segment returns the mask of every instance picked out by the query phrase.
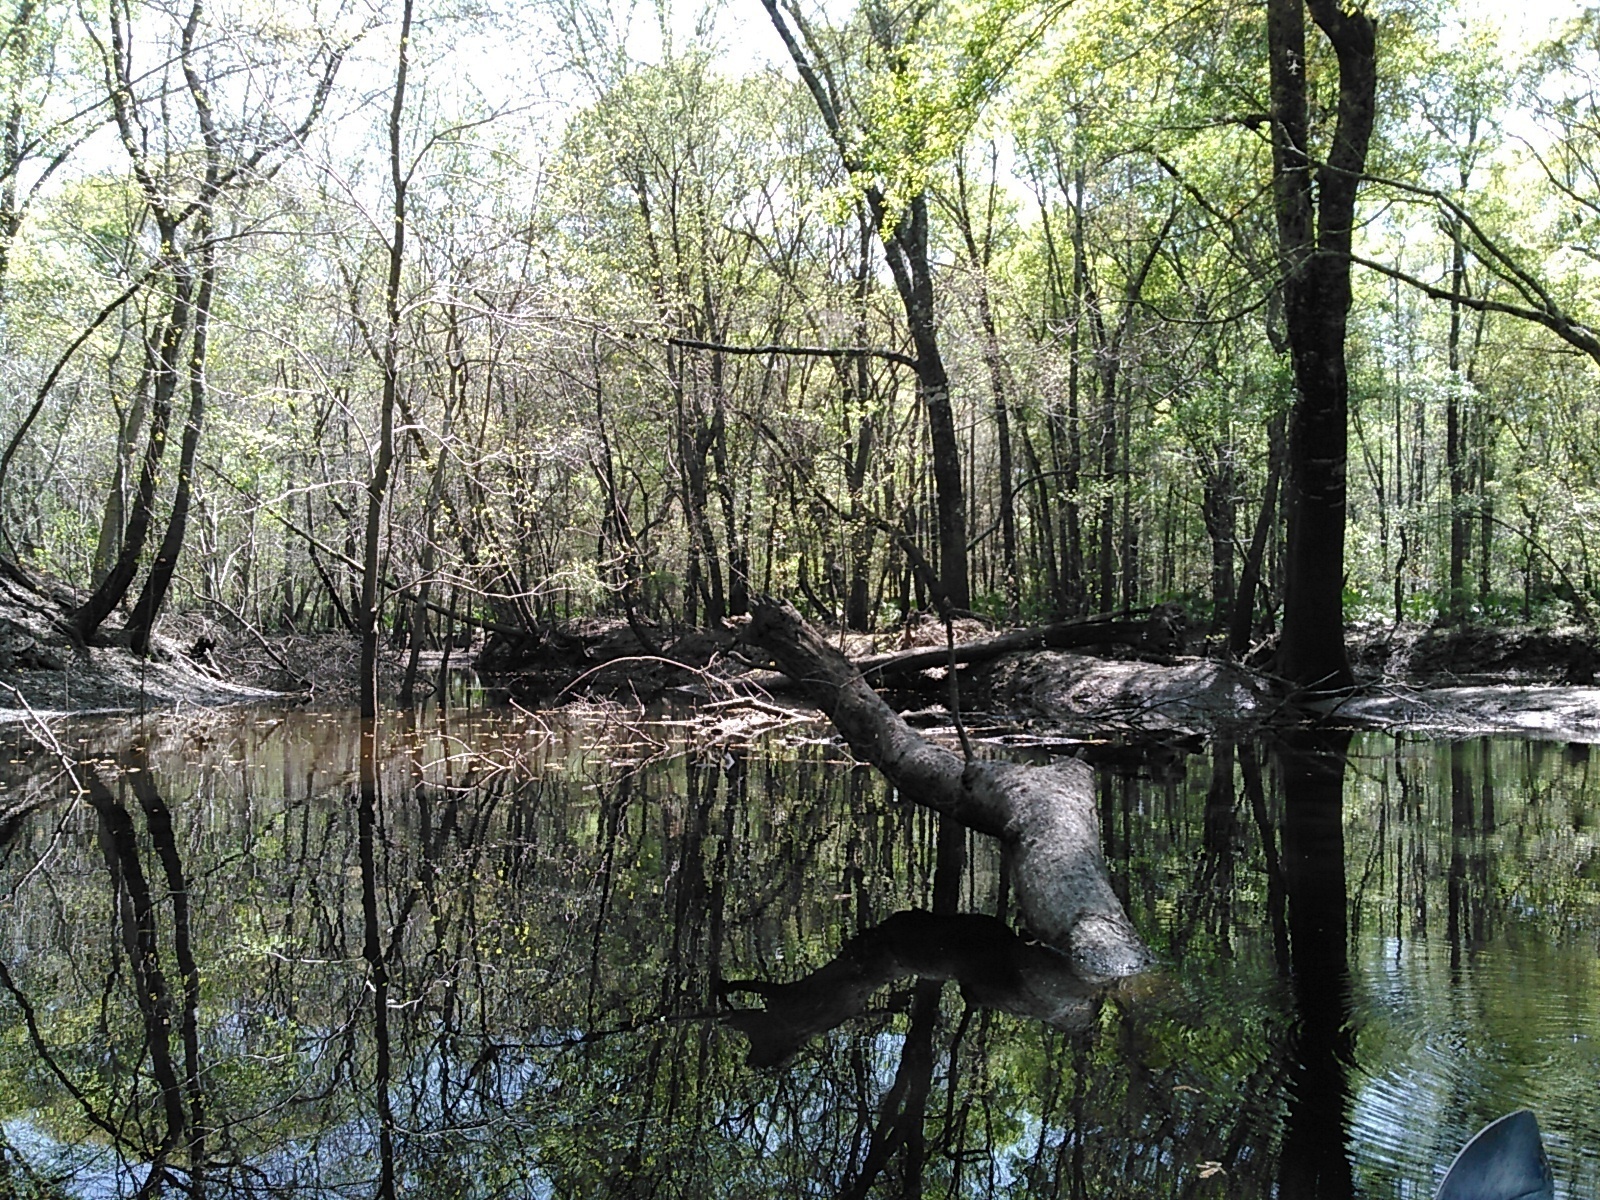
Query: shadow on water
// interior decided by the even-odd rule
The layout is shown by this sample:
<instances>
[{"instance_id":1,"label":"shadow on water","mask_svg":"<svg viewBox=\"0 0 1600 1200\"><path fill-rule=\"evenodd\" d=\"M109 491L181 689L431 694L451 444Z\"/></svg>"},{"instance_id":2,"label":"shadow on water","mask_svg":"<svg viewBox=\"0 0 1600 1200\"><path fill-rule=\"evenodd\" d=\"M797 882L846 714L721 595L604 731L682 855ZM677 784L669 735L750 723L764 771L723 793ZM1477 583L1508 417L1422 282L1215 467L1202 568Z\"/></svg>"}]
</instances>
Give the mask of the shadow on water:
<instances>
[{"instance_id":1,"label":"shadow on water","mask_svg":"<svg viewBox=\"0 0 1600 1200\"><path fill-rule=\"evenodd\" d=\"M241 712L59 727L75 768L13 731L0 758L0 1151L0 1196L350 1196L1375 1197L1428 1195L1454 1148L1491 1116L1526 1103L1540 1113L1564 1196L1594 1195L1600 1182L1597 814L1586 752L1512 741L1437 743L1359 735L1228 747L1144 765L1121 754L1099 768L1103 838L1117 890L1166 963L1155 975L1107 992L1090 987L1010 922L1009 888L993 846L901 800L814 727L751 743L612 708L551 717L475 707L388 721L369 731L342 713Z\"/></svg>"}]
</instances>

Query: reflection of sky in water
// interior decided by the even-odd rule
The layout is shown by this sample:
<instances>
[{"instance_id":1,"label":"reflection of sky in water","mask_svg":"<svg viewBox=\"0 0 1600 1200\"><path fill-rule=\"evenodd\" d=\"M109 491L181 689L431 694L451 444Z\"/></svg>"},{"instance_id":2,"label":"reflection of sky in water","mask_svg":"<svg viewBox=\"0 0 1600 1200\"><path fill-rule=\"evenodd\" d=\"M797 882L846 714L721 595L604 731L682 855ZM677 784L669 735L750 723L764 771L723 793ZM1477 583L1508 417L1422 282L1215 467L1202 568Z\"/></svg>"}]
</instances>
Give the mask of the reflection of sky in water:
<instances>
[{"instance_id":1,"label":"reflection of sky in water","mask_svg":"<svg viewBox=\"0 0 1600 1200\"><path fill-rule=\"evenodd\" d=\"M682 727L656 726L651 744L629 739L638 714L599 714L582 728L481 709L442 728L390 729L376 833L382 941L395 937L390 999L400 1176L422 1195L430 1162L463 1195L838 1194L872 1153L912 1055L906 978L876 990L863 1015L807 1038L783 1069L749 1069L745 1037L718 1023L717 978L789 983L827 966L849 939L931 899L933 822L902 807L873 775L846 770L815 731L731 763L727 746L686 746ZM1344 819L1355 1064L1349 1075L1348 1149L1357 1196L1426 1198L1458 1146L1485 1121L1524 1104L1537 1111L1564 1196L1600 1194L1600 1028L1595 948L1600 912L1586 756L1501 740L1454 759L1457 770L1493 770L1492 827L1484 831L1481 777L1472 774L1466 827L1447 745L1363 737L1353 743ZM1168 966L1142 988L1102 1003L1089 1034L1068 1034L968 1002L946 984L932 1033L923 1135L926 1193L970 1195L1275 1195L1296 1073L1293 992L1275 960L1261 819L1280 838L1286 806L1269 763L1259 814L1236 778L1232 810L1206 807L1212 761L1197 754L1181 776L1105 788L1113 869ZM363 961L352 725L341 714L216 714L146 725L149 759L194 896L208 1098L250 1170L218 1174L216 1194L369 1195L375 1174L370 992ZM125 988L128 964L108 925L109 879L91 808L50 799L46 759L11 732L0 766L9 805L22 793L47 800L0 858L5 957L69 1068L90 1079L110 1061L83 1023L108 975ZM15 1154L72 1169L71 1196L129 1195L146 1168L118 1156L42 1078L19 1030L0 1049L3 1132ZM174 989L172 914L115 725L71 730L141 832L144 869L157 893L157 942ZM963 906L992 912L999 891L995 857L981 846L964 882ZM115 988L110 1023L124 1064L140 1055L136 1007ZM906 1159L896 1145L875 1191L894 1192ZM154 1130L159 1108L145 1076L144 1122Z\"/></svg>"},{"instance_id":2,"label":"reflection of sky in water","mask_svg":"<svg viewBox=\"0 0 1600 1200\"><path fill-rule=\"evenodd\" d=\"M0 1122L0 1131L14 1151L24 1156L40 1174L66 1176L72 1180L73 1194L87 1200L117 1200L137 1190L149 1173L143 1167L119 1162L117 1155L108 1147L62 1145L40 1130L27 1117L19 1116Z\"/></svg>"}]
</instances>

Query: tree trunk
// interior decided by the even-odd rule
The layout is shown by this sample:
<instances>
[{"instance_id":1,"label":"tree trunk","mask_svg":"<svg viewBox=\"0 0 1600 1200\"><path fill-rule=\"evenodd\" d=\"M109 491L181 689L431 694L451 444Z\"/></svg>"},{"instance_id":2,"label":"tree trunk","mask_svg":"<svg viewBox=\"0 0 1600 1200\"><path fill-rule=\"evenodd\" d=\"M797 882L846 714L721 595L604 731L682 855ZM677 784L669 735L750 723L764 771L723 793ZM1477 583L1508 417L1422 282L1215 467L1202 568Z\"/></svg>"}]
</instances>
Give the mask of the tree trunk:
<instances>
[{"instance_id":1,"label":"tree trunk","mask_svg":"<svg viewBox=\"0 0 1600 1200\"><path fill-rule=\"evenodd\" d=\"M917 359L917 388L926 413L932 457L942 600L958 610L970 608L965 502L959 441L955 424L949 380L940 352L929 258L929 227L926 195L919 192L885 241L891 270L900 291ZM887 219L880 206L876 218L881 232Z\"/></svg>"},{"instance_id":2,"label":"tree trunk","mask_svg":"<svg viewBox=\"0 0 1600 1200\"><path fill-rule=\"evenodd\" d=\"M1084 206L1085 172L1080 165L1074 174L1072 247L1073 253L1071 304L1069 314L1068 406L1065 429L1067 454L1063 489L1066 509L1062 527L1063 613L1075 616L1087 610L1084 570L1080 488L1083 468L1081 384L1082 327L1088 287Z\"/></svg>"},{"instance_id":3,"label":"tree trunk","mask_svg":"<svg viewBox=\"0 0 1600 1200\"><path fill-rule=\"evenodd\" d=\"M854 631L867 632L871 626L869 575L873 540L870 525L866 519L865 492L869 465L875 450L876 417L873 411L874 400L866 358L859 356L841 367L840 376L844 386L846 418L854 409L856 425L852 442L846 449L846 484L849 502L848 563L848 594L846 602L846 626ZM857 324L858 344L864 344L865 309ZM868 259L864 249L862 257L862 275L857 282L864 291Z\"/></svg>"},{"instance_id":4,"label":"tree trunk","mask_svg":"<svg viewBox=\"0 0 1600 1200\"><path fill-rule=\"evenodd\" d=\"M1459 301L1451 301L1448 340L1448 367L1451 377L1446 399L1446 457L1450 502L1450 543L1448 573L1447 613L1452 622L1458 623L1465 619L1469 604L1464 572L1469 555L1470 526L1466 503L1467 481L1466 450L1461 408L1464 379L1461 367L1461 344L1462 308ZM1465 280L1465 251L1459 219L1450 223L1452 246L1452 293L1460 295Z\"/></svg>"},{"instance_id":5,"label":"tree trunk","mask_svg":"<svg viewBox=\"0 0 1600 1200\"><path fill-rule=\"evenodd\" d=\"M1032 485L1030 489L1032 504L1029 523L1035 563L1042 560L1045 577L1045 594L1055 604L1061 592L1061 575L1056 553L1054 518L1050 503L1050 483L1024 420L1019 421L1018 429Z\"/></svg>"},{"instance_id":6,"label":"tree trunk","mask_svg":"<svg viewBox=\"0 0 1600 1200\"><path fill-rule=\"evenodd\" d=\"M105 505L91 571L91 585L98 587L111 569L119 553L126 515L128 480L139 435L143 428L150 402L151 368L149 356L145 356L144 366L134 392L132 403L121 423L113 481Z\"/></svg>"},{"instance_id":7,"label":"tree trunk","mask_svg":"<svg viewBox=\"0 0 1600 1200\"><path fill-rule=\"evenodd\" d=\"M1000 506L999 521L1002 537L1002 562L1008 619L1015 621L1020 616L1021 596L1013 484L1014 478L1009 413L998 330L991 300L989 282L989 261L992 244L992 229L986 229L983 245L980 250L967 200L965 176L958 158L956 168L959 191L955 211L977 288L977 304L983 335L983 356L989 381L994 414L1000 477Z\"/></svg>"},{"instance_id":8,"label":"tree trunk","mask_svg":"<svg viewBox=\"0 0 1600 1200\"><path fill-rule=\"evenodd\" d=\"M1276 521L1276 508L1285 451L1283 420L1279 418L1272 421L1268 429L1268 472L1263 491L1262 505L1241 572L1230 618L1228 650L1229 656L1236 659L1243 658L1249 649L1253 630L1256 598L1263 572L1263 563Z\"/></svg>"},{"instance_id":9,"label":"tree trunk","mask_svg":"<svg viewBox=\"0 0 1600 1200\"><path fill-rule=\"evenodd\" d=\"M712 461L717 473L717 489L724 525L724 539L727 549L727 570L726 615L737 616L747 613L749 601L749 556L740 534L734 470L730 468L726 431L726 396L721 353L712 355L712 374L714 413L709 432Z\"/></svg>"},{"instance_id":10,"label":"tree trunk","mask_svg":"<svg viewBox=\"0 0 1600 1200\"><path fill-rule=\"evenodd\" d=\"M726 615L722 570L708 513L708 458L714 431L703 419L697 396L691 406L688 388L683 377L682 351L675 351L669 345L669 375L672 379L678 422L679 469L690 561L685 584L685 624L694 625L695 604L703 603L705 624L714 625Z\"/></svg>"},{"instance_id":11,"label":"tree trunk","mask_svg":"<svg viewBox=\"0 0 1600 1200\"><path fill-rule=\"evenodd\" d=\"M385 326L382 353L382 382L379 439L372 477L368 485L360 596L356 617L360 633L359 691L361 715L366 722L376 719L378 708L377 656L382 582L379 563L383 513L394 455L394 416L399 384L400 293L405 244L407 174L402 165L401 131L409 58L412 0L404 0L394 88L388 123L390 172L392 191L392 228L388 246L388 268L385 289Z\"/></svg>"},{"instance_id":12,"label":"tree trunk","mask_svg":"<svg viewBox=\"0 0 1600 1200\"><path fill-rule=\"evenodd\" d=\"M959 823L1000 839L1022 918L1036 937L1064 953L1081 977L1102 980L1131 976L1149 968L1155 961L1128 918L1111 885L1103 857L1091 769L1075 759L1040 767L976 760L970 762L918 735L866 684L859 671L803 621L790 604L763 599L753 605L752 621L742 635L746 642L767 651L828 715L855 752L875 765L903 795Z\"/></svg>"},{"instance_id":13,"label":"tree trunk","mask_svg":"<svg viewBox=\"0 0 1600 1200\"><path fill-rule=\"evenodd\" d=\"M199 230L202 240L200 284L196 299L191 351L188 362L190 404L181 443L176 489L164 536L126 627L130 647L138 654L148 654L154 623L165 601L186 536L198 446L204 422L207 393L205 373L210 310L217 269L214 246L209 243L209 223L202 223Z\"/></svg>"},{"instance_id":14,"label":"tree trunk","mask_svg":"<svg viewBox=\"0 0 1600 1200\"><path fill-rule=\"evenodd\" d=\"M1140 579L1139 546L1143 515L1136 515L1132 487L1131 452L1132 435L1131 422L1132 397L1130 384L1124 379L1122 413L1120 483L1121 500L1122 504L1120 546L1122 609L1125 613L1131 611L1138 602Z\"/></svg>"},{"instance_id":15,"label":"tree trunk","mask_svg":"<svg viewBox=\"0 0 1600 1200\"><path fill-rule=\"evenodd\" d=\"M1478 542L1478 595L1480 604L1487 613L1492 603L1494 521L1495 523L1493 494L1489 485L1493 482L1494 474L1493 448L1490 441L1489 423L1486 417L1479 416L1480 433L1477 507L1480 526Z\"/></svg>"},{"instance_id":16,"label":"tree trunk","mask_svg":"<svg viewBox=\"0 0 1600 1200\"><path fill-rule=\"evenodd\" d=\"M1202 515L1211 546L1211 589L1213 605L1209 633L1217 634L1230 627L1234 598L1234 552L1237 518L1237 480L1230 448L1217 441L1209 447L1210 461L1202 472Z\"/></svg>"},{"instance_id":17,"label":"tree trunk","mask_svg":"<svg viewBox=\"0 0 1600 1200\"><path fill-rule=\"evenodd\" d=\"M916 356L917 389L928 419L936 500L942 607L970 608L965 504L959 442L955 427L948 376L939 347L929 251L928 193L919 190L898 215L888 210L888 196L875 184L868 184L863 192L902 303ZM821 44L804 26L795 10L781 11L777 0L763 0L763 5L811 95L846 168L853 175L861 169L856 141L806 50L791 28L791 20L799 25L806 45L813 48ZM882 49L904 65L904 56L886 44Z\"/></svg>"},{"instance_id":18,"label":"tree trunk","mask_svg":"<svg viewBox=\"0 0 1600 1200\"><path fill-rule=\"evenodd\" d=\"M1274 196L1285 297L1285 316L1297 390L1289 421L1286 496L1288 530L1283 630L1278 662L1278 673L1307 688L1336 691L1354 684L1343 641L1343 606L1348 384L1344 341L1350 300L1350 252L1356 195L1374 122L1376 81L1376 20L1364 11L1345 12L1336 0L1303 0L1337 55L1340 85L1337 122L1326 163L1314 168L1309 153L1309 95L1302 0L1269 0L1267 21L1273 122Z\"/></svg>"},{"instance_id":19,"label":"tree trunk","mask_svg":"<svg viewBox=\"0 0 1600 1200\"><path fill-rule=\"evenodd\" d=\"M1116 403L1119 363L1106 332L1105 323L1097 305L1091 303L1091 327L1095 330L1097 345L1095 351L1100 399L1100 453L1097 575L1098 579L1098 606L1101 611L1109 611L1115 606L1115 514L1118 417Z\"/></svg>"},{"instance_id":20,"label":"tree trunk","mask_svg":"<svg viewBox=\"0 0 1600 1200\"><path fill-rule=\"evenodd\" d=\"M412 606L409 635L410 651L399 700L401 708L409 708L413 705L423 643L426 639L426 617L436 564L438 515L443 505L450 442L455 414L465 397L467 369L459 326L459 307L453 304L447 310L448 363L449 383L446 393L446 408L441 420L441 437L425 507L423 543L420 558L420 575Z\"/></svg>"},{"instance_id":21,"label":"tree trunk","mask_svg":"<svg viewBox=\"0 0 1600 1200\"><path fill-rule=\"evenodd\" d=\"M173 398L178 382L177 358L189 327L193 277L187 265L175 265L173 301L151 368L154 382L146 449L118 557L100 584L77 611L73 619L77 633L85 641L92 639L108 616L125 597L133 582L152 523L161 462L165 453ZM175 227L164 225L161 233L168 244L176 235Z\"/></svg>"}]
</instances>

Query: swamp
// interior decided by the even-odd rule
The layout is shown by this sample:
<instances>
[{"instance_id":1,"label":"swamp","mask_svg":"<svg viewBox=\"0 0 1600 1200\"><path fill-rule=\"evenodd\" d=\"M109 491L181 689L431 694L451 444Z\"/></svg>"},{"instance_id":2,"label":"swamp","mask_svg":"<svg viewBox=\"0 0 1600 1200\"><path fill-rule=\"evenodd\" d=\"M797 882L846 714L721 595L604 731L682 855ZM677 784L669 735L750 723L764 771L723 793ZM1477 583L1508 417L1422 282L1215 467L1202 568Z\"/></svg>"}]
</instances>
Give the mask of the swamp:
<instances>
[{"instance_id":1,"label":"swamp","mask_svg":"<svg viewBox=\"0 0 1600 1200\"><path fill-rule=\"evenodd\" d=\"M1010 886L990 838L950 833L853 759L823 723L767 718L710 736L682 711L588 704L552 713L431 705L382 730L373 793L362 799L360 719L348 710L246 708L56 725L73 769L18 726L7 732L3 780L6 1001L18 1015L0 1049L4 1185L22 1197L138 1194L158 1161L174 1194L225 1196L1058 1196L1427 1197L1458 1146L1487 1119L1526 1104L1540 1115L1561 1197L1600 1190L1600 863L1600 768L1587 745L1502 738L1439 739L1319 730L1098 768L1095 789L1113 884L1161 961L1149 975L1097 988L1009 929Z\"/></svg>"},{"instance_id":2,"label":"swamp","mask_svg":"<svg viewBox=\"0 0 1600 1200\"><path fill-rule=\"evenodd\" d=\"M1536 1115L1561 1200L1600 1195L1600 541L1600 8L1551 0L745 0L0 0L0 1200L443 1200L728 1197L1429 1200L1468 1136L1513 1109Z\"/></svg>"}]
</instances>

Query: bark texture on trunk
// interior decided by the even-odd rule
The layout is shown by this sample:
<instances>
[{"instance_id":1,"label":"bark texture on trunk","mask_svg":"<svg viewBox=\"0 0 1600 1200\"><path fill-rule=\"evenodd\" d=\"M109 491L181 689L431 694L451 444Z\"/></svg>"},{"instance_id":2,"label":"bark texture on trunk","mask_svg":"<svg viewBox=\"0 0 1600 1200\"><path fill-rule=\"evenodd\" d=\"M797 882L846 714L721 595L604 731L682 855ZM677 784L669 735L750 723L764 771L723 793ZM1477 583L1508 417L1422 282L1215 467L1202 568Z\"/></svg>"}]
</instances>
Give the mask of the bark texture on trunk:
<instances>
[{"instance_id":1,"label":"bark texture on trunk","mask_svg":"<svg viewBox=\"0 0 1600 1200\"><path fill-rule=\"evenodd\" d=\"M125 598L132 585L153 521L161 466L165 453L173 397L179 381L178 359L191 317L193 274L185 264L175 269L172 305L150 364L154 387L146 449L118 555L104 579L73 615L78 636L85 642L92 641L107 618ZM163 240L170 242L177 234L163 229Z\"/></svg>"},{"instance_id":2,"label":"bark texture on trunk","mask_svg":"<svg viewBox=\"0 0 1600 1200\"><path fill-rule=\"evenodd\" d=\"M1375 117L1376 69L1376 20L1361 8L1346 10L1340 0L1269 0L1267 15L1273 122L1274 194L1284 292L1284 311L1297 391L1288 424L1288 454L1284 488L1288 529L1283 623L1278 673L1310 690L1335 691L1352 687L1353 679L1343 641L1343 606L1348 384L1345 344L1351 294L1350 263L1356 199ZM1325 163L1315 164L1310 153L1311 95L1307 81L1306 8L1337 56L1339 89L1336 123Z\"/></svg>"},{"instance_id":3,"label":"bark texture on trunk","mask_svg":"<svg viewBox=\"0 0 1600 1200\"><path fill-rule=\"evenodd\" d=\"M1074 969L1086 979L1103 980L1135 975L1153 966L1154 957L1129 920L1112 887L1102 853L1091 769L1074 759L1043 766L969 761L915 733L866 683L859 670L804 622L792 605L764 598L756 603L742 640L769 653L826 713L856 753L877 767L906 798L1001 840L1023 920L1038 939L1066 954Z\"/></svg>"}]
</instances>

